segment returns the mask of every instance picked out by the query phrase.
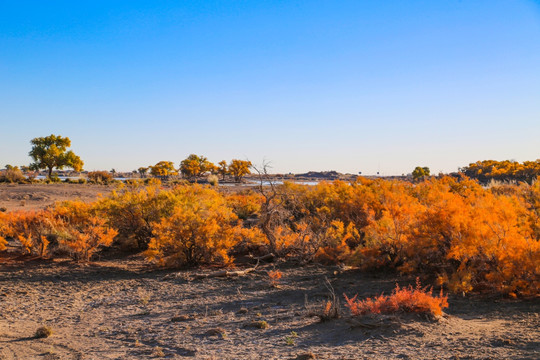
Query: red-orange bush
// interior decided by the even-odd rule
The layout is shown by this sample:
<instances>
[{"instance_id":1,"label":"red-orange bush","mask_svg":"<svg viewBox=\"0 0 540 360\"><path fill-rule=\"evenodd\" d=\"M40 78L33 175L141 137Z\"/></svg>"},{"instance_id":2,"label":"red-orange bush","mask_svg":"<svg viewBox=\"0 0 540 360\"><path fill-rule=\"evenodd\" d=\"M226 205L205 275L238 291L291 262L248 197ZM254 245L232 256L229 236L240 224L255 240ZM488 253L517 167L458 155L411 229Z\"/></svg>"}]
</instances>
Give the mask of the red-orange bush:
<instances>
[{"instance_id":1,"label":"red-orange bush","mask_svg":"<svg viewBox=\"0 0 540 360\"><path fill-rule=\"evenodd\" d=\"M442 288L439 296L433 296L432 289L422 288L418 279L415 288L411 286L404 288L400 288L398 283L390 296L386 296L382 294L374 298L368 298L364 300L358 300L356 295L349 299L345 294L346 305L354 316L359 316L369 314L389 314L402 312L423 313L427 313L439 316L443 314L443 309L449 307L447 296L442 295Z\"/></svg>"},{"instance_id":2,"label":"red-orange bush","mask_svg":"<svg viewBox=\"0 0 540 360\"><path fill-rule=\"evenodd\" d=\"M7 222L4 228L4 236L14 238L20 241L23 253L28 254L34 254L42 257L47 255L51 238L55 236L59 226L51 211L47 210L33 211L20 211L8 213L5 221Z\"/></svg>"}]
</instances>

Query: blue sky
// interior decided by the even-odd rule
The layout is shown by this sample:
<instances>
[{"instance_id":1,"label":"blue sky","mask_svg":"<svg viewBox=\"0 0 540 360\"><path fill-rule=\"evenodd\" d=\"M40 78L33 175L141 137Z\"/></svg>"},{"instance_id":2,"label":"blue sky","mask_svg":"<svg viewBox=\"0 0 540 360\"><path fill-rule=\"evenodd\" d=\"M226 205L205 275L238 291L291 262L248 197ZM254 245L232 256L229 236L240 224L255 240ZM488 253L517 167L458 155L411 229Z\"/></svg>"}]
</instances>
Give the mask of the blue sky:
<instances>
[{"instance_id":1,"label":"blue sky","mask_svg":"<svg viewBox=\"0 0 540 360\"><path fill-rule=\"evenodd\" d=\"M416 165L429 166L433 172L452 171L475 160L496 159L534 160L540 157L540 7L539 1L313 1L0 1L0 166L29 164L30 139L54 133L72 138L72 149L83 158L87 170L104 169L131 170L167 159L177 164L190 153L201 154L216 162L233 158L248 159L257 164L268 159L276 172L301 172L312 170L393 174L409 173Z\"/></svg>"}]
</instances>

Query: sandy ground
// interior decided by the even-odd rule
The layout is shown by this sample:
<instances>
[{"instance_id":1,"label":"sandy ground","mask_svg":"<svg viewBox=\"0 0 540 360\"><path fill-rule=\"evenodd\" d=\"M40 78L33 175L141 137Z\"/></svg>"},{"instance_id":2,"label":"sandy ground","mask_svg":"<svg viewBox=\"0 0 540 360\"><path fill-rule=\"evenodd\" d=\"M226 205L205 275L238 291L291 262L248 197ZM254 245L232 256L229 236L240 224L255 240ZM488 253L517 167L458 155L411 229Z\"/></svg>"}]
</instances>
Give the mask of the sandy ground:
<instances>
[{"instance_id":1,"label":"sandy ground","mask_svg":"<svg viewBox=\"0 0 540 360\"><path fill-rule=\"evenodd\" d=\"M4 208L8 211L18 210L41 209L58 201L72 200L79 199L85 201L94 201L100 194L105 195L111 192L116 186L81 184L8 184L2 183L0 186L0 207Z\"/></svg>"},{"instance_id":2,"label":"sandy ground","mask_svg":"<svg viewBox=\"0 0 540 360\"><path fill-rule=\"evenodd\" d=\"M137 359L156 358L181 359L429 359L540 359L540 304L538 300L516 300L451 297L447 315L436 321L413 315L401 315L391 318L376 317L356 322L343 310L343 318L323 322L316 316L330 292L324 284L327 277L339 296L345 292L350 295L357 293L362 297L390 292L397 280L402 284L413 283L414 279L349 271L337 274L335 267L265 264L244 277L193 279L193 274L212 270L172 271L155 271L138 258L98 261L89 265L80 265L67 260L47 261L9 258L4 253L0 273L0 359ZM278 288L269 286L267 270L277 267L285 274ZM50 338L40 339L34 337L36 329L43 325L51 326L53 334ZM269 328L261 329L256 327L259 321L266 321Z\"/></svg>"}]
</instances>

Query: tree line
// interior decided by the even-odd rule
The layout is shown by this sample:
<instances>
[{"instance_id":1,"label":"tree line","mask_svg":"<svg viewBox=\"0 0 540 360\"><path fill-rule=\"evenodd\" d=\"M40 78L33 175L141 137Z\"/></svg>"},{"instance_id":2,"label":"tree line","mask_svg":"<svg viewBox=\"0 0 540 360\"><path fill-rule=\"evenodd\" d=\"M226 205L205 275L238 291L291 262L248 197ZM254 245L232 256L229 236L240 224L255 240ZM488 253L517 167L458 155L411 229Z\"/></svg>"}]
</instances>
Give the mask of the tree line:
<instances>
[{"instance_id":1,"label":"tree line","mask_svg":"<svg viewBox=\"0 0 540 360\"><path fill-rule=\"evenodd\" d=\"M66 168L71 168L75 171L81 171L84 164L81 158L72 151L67 149L71 146L71 140L67 137L52 134L45 137L38 137L31 140L32 147L29 155L33 161L30 166L20 168L16 166L6 165L7 179L14 182L24 179L22 171L33 171L46 170L48 178L52 178L54 169L60 170ZM181 174L185 179L196 180L206 175L220 175L223 181L229 175L237 182L241 182L243 177L251 173L252 164L249 160L232 159L228 164L226 160L221 161L216 165L203 156L192 154L180 162L179 168L175 168L172 161L161 161L154 165L146 167L141 167L133 173L139 173L142 178L149 174L156 177L165 178ZM91 172L89 178L102 181L112 178L108 172L104 171ZM110 172L115 173L114 169Z\"/></svg>"},{"instance_id":2,"label":"tree line","mask_svg":"<svg viewBox=\"0 0 540 360\"><path fill-rule=\"evenodd\" d=\"M226 160L220 161L217 166L205 157L200 155L192 154L185 159L181 161L178 169L174 168L174 163L170 161L161 161L152 166L146 167L140 167L137 171L143 178L148 172L152 175L158 177L164 177L175 176L181 174L185 179L195 180L209 174L216 175L220 175L224 181L227 175L232 176L235 182L240 182L245 175L251 174L252 163L247 160L232 159L228 164Z\"/></svg>"},{"instance_id":3,"label":"tree line","mask_svg":"<svg viewBox=\"0 0 540 360\"><path fill-rule=\"evenodd\" d=\"M194 181L206 175L220 176L224 181L228 175L237 182L241 182L243 177L251 173L252 163L247 160L232 159L228 164L226 160L220 161L217 165L211 162L205 157L201 155L192 154L182 161L177 169L172 161L161 161L151 166L138 168L134 173L138 173L141 177L145 177L149 174L164 179L181 174L184 178ZM78 155L68 149L71 145L71 140L67 137L52 134L45 137L38 137L31 140L32 147L29 155L33 161L28 167L20 168L6 165L6 172L0 180L13 180L18 181L24 178L21 170L47 170L48 178L52 178L54 169L71 168L76 171L81 171L84 163ZM524 182L531 184L540 174L540 159L533 161L525 161L521 163L510 160L501 161L489 160L478 161L459 169L460 173L477 180L482 184L486 184L491 181ZM413 179L418 180L430 176L430 168L417 166L412 173ZM109 176L103 170L94 174L96 178L105 178ZM214 182L218 182L216 177ZM110 172L115 173L114 169Z\"/></svg>"}]
</instances>

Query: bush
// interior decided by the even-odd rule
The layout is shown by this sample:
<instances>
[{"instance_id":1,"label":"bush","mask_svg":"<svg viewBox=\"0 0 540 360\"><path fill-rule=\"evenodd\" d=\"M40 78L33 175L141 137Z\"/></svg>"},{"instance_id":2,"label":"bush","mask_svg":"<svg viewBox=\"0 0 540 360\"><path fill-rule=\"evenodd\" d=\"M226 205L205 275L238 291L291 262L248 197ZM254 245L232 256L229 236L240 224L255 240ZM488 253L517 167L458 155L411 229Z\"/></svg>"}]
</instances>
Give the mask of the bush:
<instances>
[{"instance_id":1,"label":"bush","mask_svg":"<svg viewBox=\"0 0 540 360\"><path fill-rule=\"evenodd\" d=\"M232 260L228 253L230 249L243 241L251 239L256 233L236 224L237 218L227 205L223 197L216 191L199 185L179 187L174 190L174 195L178 201L171 216L162 218L160 222L155 224L155 230L148 249L145 253L150 260L156 260L164 266L195 266L201 264L219 264L228 265Z\"/></svg>"},{"instance_id":2,"label":"bush","mask_svg":"<svg viewBox=\"0 0 540 360\"><path fill-rule=\"evenodd\" d=\"M18 167L12 167L8 169L3 171L0 175L0 182L15 183L21 183L26 182L26 178L22 172Z\"/></svg>"},{"instance_id":3,"label":"bush","mask_svg":"<svg viewBox=\"0 0 540 360\"><path fill-rule=\"evenodd\" d=\"M89 181L92 183L99 184L108 184L112 182L113 178L112 174L106 171L92 171L94 172L89 172L87 176Z\"/></svg>"},{"instance_id":4,"label":"bush","mask_svg":"<svg viewBox=\"0 0 540 360\"><path fill-rule=\"evenodd\" d=\"M125 186L112 193L107 197L98 201L96 205L96 209L103 217L107 219L108 225L118 231L119 238L127 248L133 248L139 250L146 250L148 247L148 243L153 236L155 224L160 222L164 218L171 216L178 200L175 195L175 191L166 191L161 189L156 185L146 186L148 187Z\"/></svg>"},{"instance_id":5,"label":"bush","mask_svg":"<svg viewBox=\"0 0 540 360\"><path fill-rule=\"evenodd\" d=\"M6 249L7 241L5 237L8 233L9 220L9 216L3 212L0 211L0 251L2 251Z\"/></svg>"},{"instance_id":6,"label":"bush","mask_svg":"<svg viewBox=\"0 0 540 360\"><path fill-rule=\"evenodd\" d=\"M50 242L55 238L55 235L59 228L59 224L50 210L40 210L38 211L22 211L12 212L7 214L7 224L4 229L4 236L17 239L21 242L23 253L30 254L34 254L42 257L47 255Z\"/></svg>"},{"instance_id":7,"label":"bush","mask_svg":"<svg viewBox=\"0 0 540 360\"><path fill-rule=\"evenodd\" d=\"M60 225L59 238L60 243L70 249L70 253L73 259L80 261L89 261L94 254L102 247L110 246L118 232L106 226L106 220L99 216L96 216L95 211L90 205L80 201L70 201L56 205L54 209L54 215Z\"/></svg>"},{"instance_id":8,"label":"bush","mask_svg":"<svg viewBox=\"0 0 540 360\"><path fill-rule=\"evenodd\" d=\"M357 300L357 295L349 299L345 294L346 305L354 316L358 316L370 314L390 314L404 312L421 313L425 313L438 316L442 315L443 309L448 307L447 296L443 296L441 288L440 296L433 296L432 291L421 287L418 278L415 289L411 286L404 288L400 288L397 284L391 295L387 296L383 295L373 298L368 298L364 300Z\"/></svg>"},{"instance_id":9,"label":"bush","mask_svg":"<svg viewBox=\"0 0 540 360\"><path fill-rule=\"evenodd\" d=\"M52 335L53 333L52 328L47 326L41 326L36 330L35 335L36 338L46 338Z\"/></svg>"},{"instance_id":10,"label":"bush","mask_svg":"<svg viewBox=\"0 0 540 360\"><path fill-rule=\"evenodd\" d=\"M260 211L261 207L262 198L258 195L251 192L243 192L245 193L231 194L226 196L226 200L228 204L233 210L237 217L245 221L248 217L256 215Z\"/></svg>"},{"instance_id":11,"label":"bush","mask_svg":"<svg viewBox=\"0 0 540 360\"><path fill-rule=\"evenodd\" d=\"M219 178L215 175L209 175L207 179L208 183L212 186L217 186L219 182Z\"/></svg>"}]
</instances>

